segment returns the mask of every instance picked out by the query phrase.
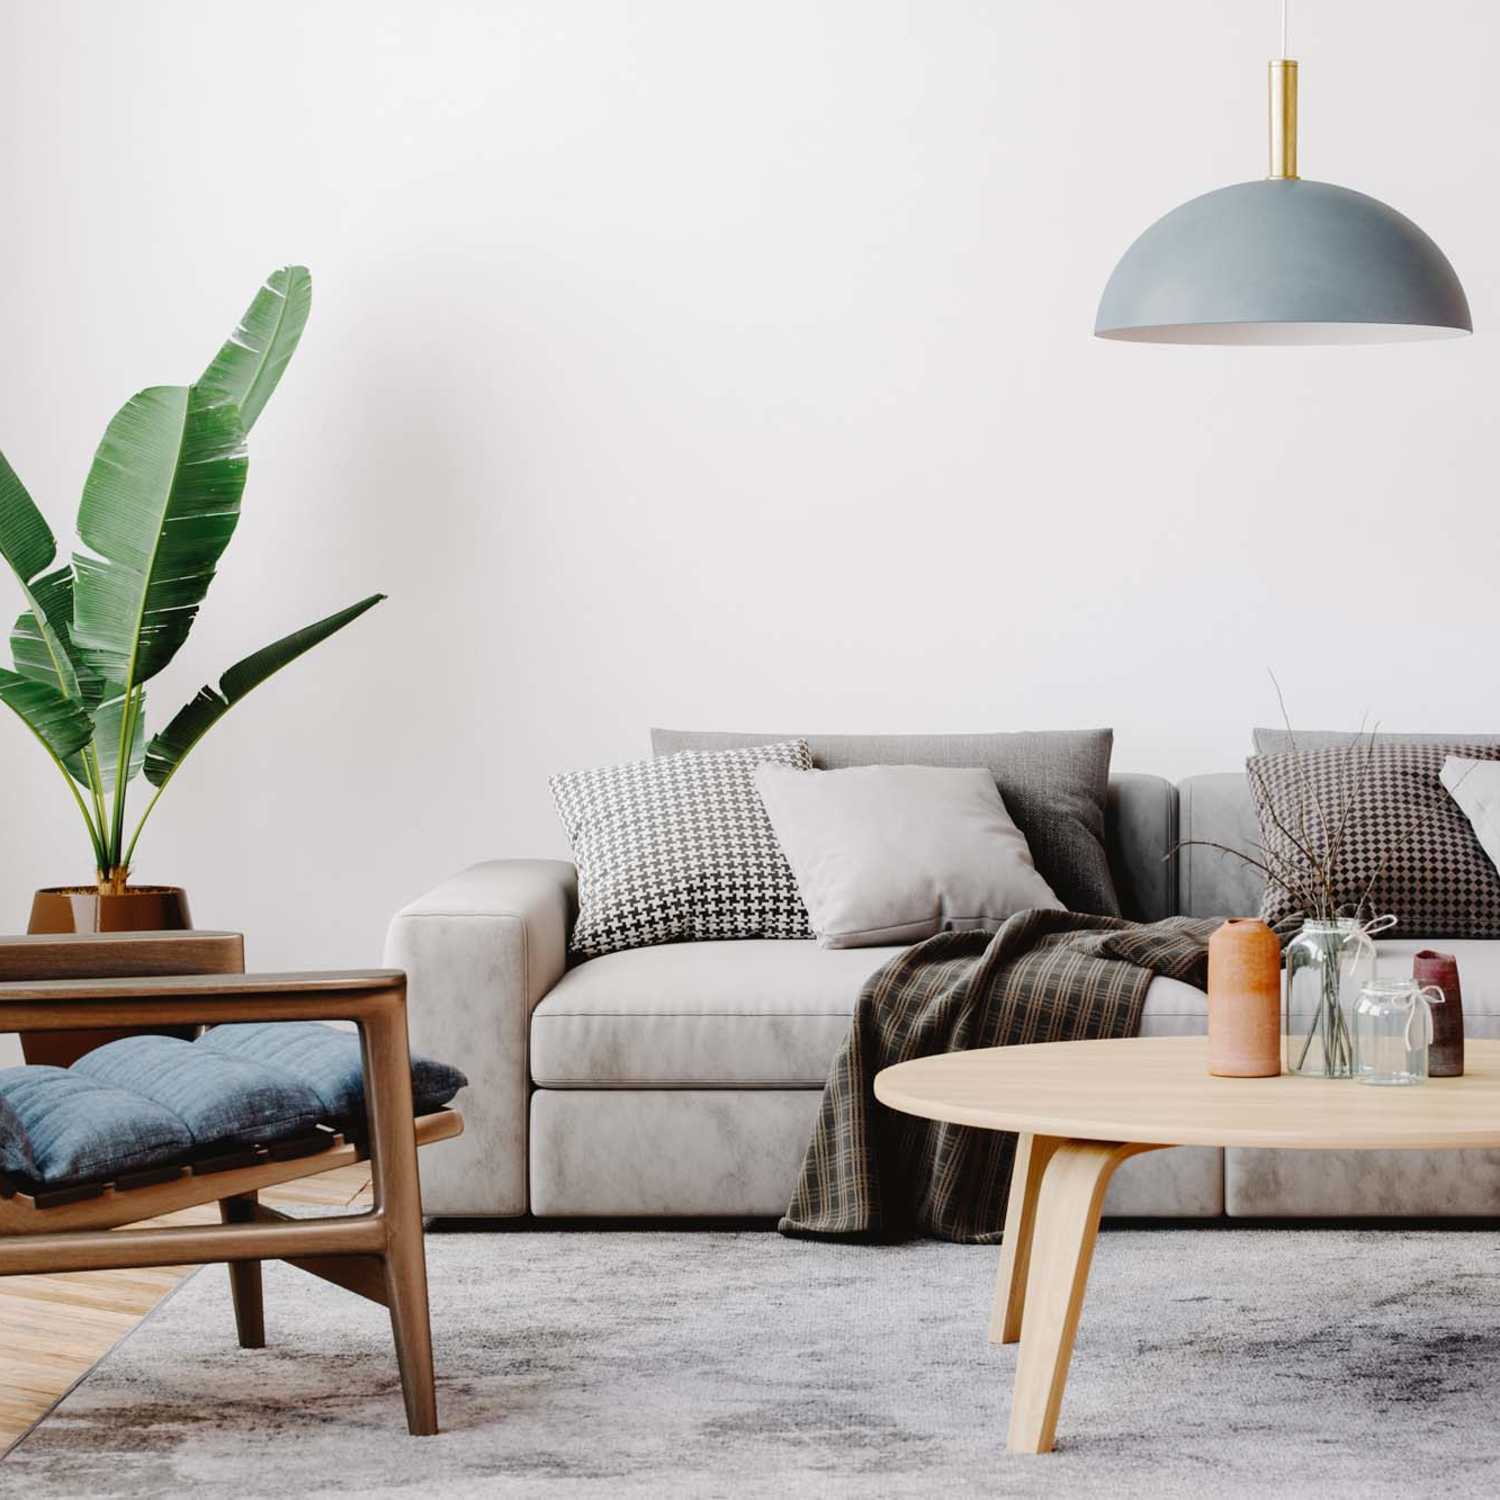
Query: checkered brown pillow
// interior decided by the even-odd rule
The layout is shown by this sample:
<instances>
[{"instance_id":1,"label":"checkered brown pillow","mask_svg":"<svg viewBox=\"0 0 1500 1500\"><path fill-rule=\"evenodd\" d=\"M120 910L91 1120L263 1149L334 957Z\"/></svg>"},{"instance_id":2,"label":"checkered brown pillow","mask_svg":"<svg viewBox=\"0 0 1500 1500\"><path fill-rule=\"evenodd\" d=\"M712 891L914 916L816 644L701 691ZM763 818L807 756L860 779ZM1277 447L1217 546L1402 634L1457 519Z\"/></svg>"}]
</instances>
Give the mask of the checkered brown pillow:
<instances>
[{"instance_id":1,"label":"checkered brown pillow","mask_svg":"<svg viewBox=\"0 0 1500 1500\"><path fill-rule=\"evenodd\" d=\"M1465 815L1439 780L1448 756L1500 761L1500 745L1381 743L1252 756L1246 763L1265 849L1283 859L1295 859L1299 841L1321 853L1335 832L1346 800L1352 799L1341 840L1334 897L1345 915L1395 914L1397 931L1404 936L1500 938L1500 873L1486 855ZM1274 883L1268 882L1260 916L1273 925L1298 913L1299 903ZM1368 886L1371 898L1363 913L1355 909Z\"/></svg>"},{"instance_id":2,"label":"checkered brown pillow","mask_svg":"<svg viewBox=\"0 0 1500 1500\"><path fill-rule=\"evenodd\" d=\"M753 938L807 939L813 936L796 881L777 840L755 784L755 768L764 761L809 771L814 763L805 741L795 740L765 746L712 752L691 751L622 765L554 776L549 784L574 854L579 880L579 913L570 942L572 952L588 956L672 941Z\"/></svg>"}]
</instances>

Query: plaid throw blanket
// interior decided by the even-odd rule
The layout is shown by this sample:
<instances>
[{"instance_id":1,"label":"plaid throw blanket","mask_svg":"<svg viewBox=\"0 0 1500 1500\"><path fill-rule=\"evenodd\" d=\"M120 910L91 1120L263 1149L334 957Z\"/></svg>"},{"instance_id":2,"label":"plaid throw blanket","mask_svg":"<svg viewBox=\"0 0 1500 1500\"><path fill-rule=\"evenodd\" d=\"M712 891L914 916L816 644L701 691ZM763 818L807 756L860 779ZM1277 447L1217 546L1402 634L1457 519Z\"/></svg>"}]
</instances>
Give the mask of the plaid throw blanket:
<instances>
[{"instance_id":1,"label":"plaid throw blanket","mask_svg":"<svg viewBox=\"0 0 1500 1500\"><path fill-rule=\"evenodd\" d=\"M794 1196L779 1228L789 1235L925 1234L974 1244L1001 1239L1016 1136L920 1119L888 1109L873 1098L873 1079L881 1069L911 1058L943 1052L1038 1042L1135 1036L1151 979L1160 974L1205 987L1208 938L1220 922L1179 917L1149 924L1058 911L1032 910L1013 916L995 933L945 932L912 947L871 976L860 995L848 1036L834 1063Z\"/></svg>"}]
</instances>

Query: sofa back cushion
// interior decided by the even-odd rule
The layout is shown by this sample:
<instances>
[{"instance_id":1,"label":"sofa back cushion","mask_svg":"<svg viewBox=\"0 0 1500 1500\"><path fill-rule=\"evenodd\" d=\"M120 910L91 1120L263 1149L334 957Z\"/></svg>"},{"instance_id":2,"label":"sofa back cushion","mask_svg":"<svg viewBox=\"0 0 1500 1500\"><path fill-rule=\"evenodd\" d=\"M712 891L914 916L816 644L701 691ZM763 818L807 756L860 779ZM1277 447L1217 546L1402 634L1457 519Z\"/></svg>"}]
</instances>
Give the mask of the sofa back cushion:
<instances>
[{"instance_id":1,"label":"sofa back cushion","mask_svg":"<svg viewBox=\"0 0 1500 1500\"><path fill-rule=\"evenodd\" d=\"M1253 745L1256 754L1280 754L1298 750L1305 751L1346 748L1373 740L1374 744L1457 745L1500 746L1500 735L1492 734L1379 732L1368 734L1356 731L1318 730L1305 731L1282 728L1255 728L1253 732Z\"/></svg>"},{"instance_id":2,"label":"sofa back cushion","mask_svg":"<svg viewBox=\"0 0 1500 1500\"><path fill-rule=\"evenodd\" d=\"M1069 910L1117 916L1121 909L1110 871L1104 832L1113 730L926 735L786 735L652 729L652 749L656 755L767 745L789 739L805 739L817 768L831 770L874 765L912 765L963 768L983 767L991 772L1006 807L1028 843L1037 871Z\"/></svg>"}]
</instances>

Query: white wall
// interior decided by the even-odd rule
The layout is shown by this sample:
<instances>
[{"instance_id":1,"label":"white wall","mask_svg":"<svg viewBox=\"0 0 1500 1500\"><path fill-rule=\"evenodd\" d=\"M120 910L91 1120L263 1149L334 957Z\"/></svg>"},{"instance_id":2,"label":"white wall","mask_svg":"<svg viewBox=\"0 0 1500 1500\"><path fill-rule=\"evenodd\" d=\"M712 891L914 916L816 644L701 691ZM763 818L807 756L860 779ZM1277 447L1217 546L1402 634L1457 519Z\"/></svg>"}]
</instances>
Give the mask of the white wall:
<instances>
[{"instance_id":1,"label":"white wall","mask_svg":"<svg viewBox=\"0 0 1500 1500\"><path fill-rule=\"evenodd\" d=\"M247 649L378 587L392 600L237 710L177 780L141 848L138 878L187 884L200 925L243 927L263 967L377 962L387 913L455 867L486 855L562 851L544 783L549 770L644 754L650 723L732 728L950 730L1114 724L1118 766L1179 774L1232 765L1275 706L1263 669L1276 667L1302 725L1356 724L1367 709L1393 727L1498 729L1495 578L1500 397L1499 15L1481 0L1431 0L1414 26L1405 7L1311 0L1295 8L1293 50L1303 59L1305 170L1391 200L1439 239L1465 279L1481 335L1459 343L1351 350L1163 350L1093 341L1093 307L1115 259L1147 222L1189 195L1262 172L1264 63L1276 44L1273 0L932 0L693 0L370 3L8 0L0 14L0 445L62 531L106 419L138 387L194 377L266 270L293 258L314 268L316 306L300 355L256 432L243 522L189 646L151 692L155 724ZM55 775L15 725L0 737L0 929L23 925L32 887L88 877L87 845Z\"/></svg>"}]
</instances>

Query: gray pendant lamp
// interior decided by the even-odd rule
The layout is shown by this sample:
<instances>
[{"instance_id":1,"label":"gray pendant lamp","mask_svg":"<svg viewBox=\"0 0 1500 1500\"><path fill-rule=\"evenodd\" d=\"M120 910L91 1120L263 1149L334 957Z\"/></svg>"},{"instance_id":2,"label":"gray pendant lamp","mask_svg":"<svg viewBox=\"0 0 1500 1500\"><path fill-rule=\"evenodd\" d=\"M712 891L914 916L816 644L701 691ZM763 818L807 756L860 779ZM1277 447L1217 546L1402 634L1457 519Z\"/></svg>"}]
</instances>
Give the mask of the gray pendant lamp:
<instances>
[{"instance_id":1,"label":"gray pendant lamp","mask_svg":"<svg viewBox=\"0 0 1500 1500\"><path fill-rule=\"evenodd\" d=\"M1465 289L1444 253L1415 223L1379 200L1339 186L1299 179L1297 168L1297 62L1286 58L1286 12L1283 0L1282 59L1270 62L1270 169L1268 178L1218 189L1177 207L1145 231L1122 256L1104 291L1096 320L1095 335L1114 340L1171 344L1278 345L1382 343L1453 337L1473 332Z\"/></svg>"}]
</instances>

